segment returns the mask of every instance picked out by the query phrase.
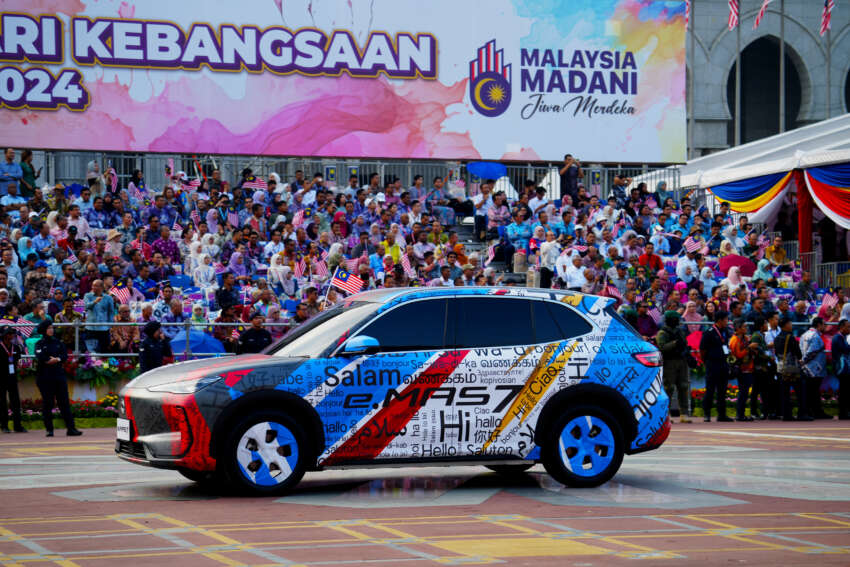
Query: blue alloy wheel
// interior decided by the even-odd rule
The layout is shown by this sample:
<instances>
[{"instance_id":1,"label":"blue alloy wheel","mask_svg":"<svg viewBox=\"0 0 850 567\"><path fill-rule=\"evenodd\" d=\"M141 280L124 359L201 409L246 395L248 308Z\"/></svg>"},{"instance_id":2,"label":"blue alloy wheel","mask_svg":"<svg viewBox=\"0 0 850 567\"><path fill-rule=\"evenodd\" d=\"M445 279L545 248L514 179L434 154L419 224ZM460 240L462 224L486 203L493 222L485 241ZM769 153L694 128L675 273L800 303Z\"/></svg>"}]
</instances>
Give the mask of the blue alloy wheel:
<instances>
[{"instance_id":1,"label":"blue alloy wheel","mask_svg":"<svg viewBox=\"0 0 850 567\"><path fill-rule=\"evenodd\" d=\"M223 448L224 458L219 462L222 471L233 486L240 488L244 492L255 494L282 494L288 491L298 483L304 474L309 451L305 435L301 427L285 413L274 411L260 411L247 416L231 430Z\"/></svg>"},{"instance_id":2,"label":"blue alloy wheel","mask_svg":"<svg viewBox=\"0 0 850 567\"><path fill-rule=\"evenodd\" d=\"M243 433L237 451L237 459L241 472L248 481L259 486L275 486L283 482L291 476L298 462L298 443L292 432L286 427L279 423L267 421L258 423L252 426Z\"/></svg>"},{"instance_id":3,"label":"blue alloy wheel","mask_svg":"<svg viewBox=\"0 0 850 567\"><path fill-rule=\"evenodd\" d=\"M593 406L582 406L566 409L561 415L546 426L541 456L545 468L550 475L563 484L573 487L594 487L605 483L615 475L621 464L624 454L624 443L622 431L617 420L604 408Z\"/></svg>"},{"instance_id":4,"label":"blue alloy wheel","mask_svg":"<svg viewBox=\"0 0 850 567\"><path fill-rule=\"evenodd\" d=\"M565 467L573 473L583 477L593 477L604 471L611 463L614 457L615 445L613 434L608 425L601 419L590 415L575 417L567 423L560 435L559 449L562 461Z\"/></svg>"}]
</instances>

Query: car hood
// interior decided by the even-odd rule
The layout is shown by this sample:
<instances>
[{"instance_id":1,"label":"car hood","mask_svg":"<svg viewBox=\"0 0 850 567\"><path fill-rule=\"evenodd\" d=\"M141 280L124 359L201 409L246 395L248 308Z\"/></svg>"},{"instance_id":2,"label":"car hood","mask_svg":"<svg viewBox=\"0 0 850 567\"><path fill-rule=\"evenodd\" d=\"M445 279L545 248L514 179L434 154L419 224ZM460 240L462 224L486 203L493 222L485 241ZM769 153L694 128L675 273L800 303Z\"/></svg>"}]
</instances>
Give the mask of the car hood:
<instances>
[{"instance_id":1,"label":"car hood","mask_svg":"<svg viewBox=\"0 0 850 567\"><path fill-rule=\"evenodd\" d=\"M143 389L159 385L187 380L196 380L204 377L220 375L225 376L229 374L249 371L264 366L282 366L288 363L303 363L304 358L286 358L255 354L224 358L196 360L171 364L154 369L139 376L126 385L126 389Z\"/></svg>"}]
</instances>

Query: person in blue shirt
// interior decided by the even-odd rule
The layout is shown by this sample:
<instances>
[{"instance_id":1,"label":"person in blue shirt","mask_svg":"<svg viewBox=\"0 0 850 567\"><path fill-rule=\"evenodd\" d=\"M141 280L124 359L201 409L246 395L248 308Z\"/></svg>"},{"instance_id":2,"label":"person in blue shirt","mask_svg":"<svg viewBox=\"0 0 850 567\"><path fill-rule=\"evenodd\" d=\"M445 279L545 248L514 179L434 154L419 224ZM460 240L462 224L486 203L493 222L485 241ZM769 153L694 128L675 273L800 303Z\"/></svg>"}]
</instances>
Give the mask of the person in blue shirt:
<instances>
[{"instance_id":1,"label":"person in blue shirt","mask_svg":"<svg viewBox=\"0 0 850 567\"><path fill-rule=\"evenodd\" d=\"M88 222L90 227L96 229L104 229L111 228L115 225L109 225L109 216L104 209L104 203L102 197L95 197L92 202L92 207L84 212L85 217Z\"/></svg>"},{"instance_id":2,"label":"person in blue shirt","mask_svg":"<svg viewBox=\"0 0 850 567\"><path fill-rule=\"evenodd\" d=\"M565 210L561 216L561 220L556 224L557 231L556 233L558 237L575 236L575 224L573 218L573 212L570 210Z\"/></svg>"},{"instance_id":3,"label":"person in blue shirt","mask_svg":"<svg viewBox=\"0 0 850 567\"><path fill-rule=\"evenodd\" d=\"M514 222L510 224L506 227L506 234L509 241L517 251L523 250L527 250L529 241L532 235L531 227L523 221L521 212L517 211L514 216Z\"/></svg>"},{"instance_id":4,"label":"person in blue shirt","mask_svg":"<svg viewBox=\"0 0 850 567\"><path fill-rule=\"evenodd\" d=\"M156 282L150 278L150 267L146 264L142 264L140 268L138 268L138 276L133 279L133 286L145 296L145 299L151 300L156 299L159 289L157 282Z\"/></svg>"},{"instance_id":5,"label":"person in blue shirt","mask_svg":"<svg viewBox=\"0 0 850 567\"><path fill-rule=\"evenodd\" d=\"M80 196L71 203L79 206L81 214L85 215L89 209L91 209L93 205L93 202L90 188L83 188L80 193Z\"/></svg>"},{"instance_id":6,"label":"person in blue shirt","mask_svg":"<svg viewBox=\"0 0 850 567\"><path fill-rule=\"evenodd\" d=\"M23 177L23 172L21 166L15 162L15 151L12 147L5 150L5 162L0 163L0 197L5 196L8 192L8 186L11 181L17 185Z\"/></svg>"},{"instance_id":7,"label":"person in blue shirt","mask_svg":"<svg viewBox=\"0 0 850 567\"><path fill-rule=\"evenodd\" d=\"M16 181L11 181L6 184L7 193L0 198L0 204L9 214L12 219L16 221L20 221L20 205L23 205L27 203L26 199L18 194L18 187Z\"/></svg>"},{"instance_id":8,"label":"person in blue shirt","mask_svg":"<svg viewBox=\"0 0 850 567\"><path fill-rule=\"evenodd\" d=\"M32 238L32 245L41 258L46 258L51 255L52 251L56 246L56 240L49 232L49 227L46 222L42 221L39 228L39 233Z\"/></svg>"}]
</instances>

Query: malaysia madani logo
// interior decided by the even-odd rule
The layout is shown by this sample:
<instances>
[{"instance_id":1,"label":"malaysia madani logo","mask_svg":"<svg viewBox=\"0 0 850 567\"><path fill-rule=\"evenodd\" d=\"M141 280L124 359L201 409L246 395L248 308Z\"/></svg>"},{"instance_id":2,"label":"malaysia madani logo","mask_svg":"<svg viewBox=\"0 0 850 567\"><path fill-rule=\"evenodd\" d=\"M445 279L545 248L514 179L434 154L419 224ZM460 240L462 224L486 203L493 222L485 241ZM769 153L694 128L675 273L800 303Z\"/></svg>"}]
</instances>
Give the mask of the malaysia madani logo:
<instances>
[{"instance_id":1,"label":"malaysia madani logo","mask_svg":"<svg viewBox=\"0 0 850 567\"><path fill-rule=\"evenodd\" d=\"M511 65L505 65L503 50L497 50L495 40L491 40L483 46L478 49L477 59L470 61L470 99L475 110L484 116L493 117L503 114L510 105L511 97Z\"/></svg>"}]
</instances>

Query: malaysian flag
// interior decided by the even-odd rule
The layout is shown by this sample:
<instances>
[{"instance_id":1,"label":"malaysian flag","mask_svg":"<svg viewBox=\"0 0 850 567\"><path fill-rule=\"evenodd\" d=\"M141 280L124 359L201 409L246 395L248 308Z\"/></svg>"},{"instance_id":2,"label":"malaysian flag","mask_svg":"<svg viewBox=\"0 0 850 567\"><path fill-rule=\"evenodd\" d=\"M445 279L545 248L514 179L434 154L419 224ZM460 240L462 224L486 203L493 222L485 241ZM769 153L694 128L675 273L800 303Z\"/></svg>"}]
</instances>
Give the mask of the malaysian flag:
<instances>
[{"instance_id":1,"label":"malaysian flag","mask_svg":"<svg viewBox=\"0 0 850 567\"><path fill-rule=\"evenodd\" d=\"M352 273L357 271L359 262L359 258L345 259L345 263L347 271L352 272Z\"/></svg>"},{"instance_id":2,"label":"malaysian flag","mask_svg":"<svg viewBox=\"0 0 850 567\"><path fill-rule=\"evenodd\" d=\"M415 270L412 268L409 257L405 254L401 255L400 263L406 276L410 278L415 278L417 274Z\"/></svg>"},{"instance_id":3,"label":"malaysian flag","mask_svg":"<svg viewBox=\"0 0 850 567\"><path fill-rule=\"evenodd\" d=\"M691 8L690 0L686 0L685 17L685 21L686 29L688 28Z\"/></svg>"},{"instance_id":4,"label":"malaysian flag","mask_svg":"<svg viewBox=\"0 0 850 567\"><path fill-rule=\"evenodd\" d=\"M618 288L612 283L608 282L605 289L606 294L609 297L622 301L623 297Z\"/></svg>"},{"instance_id":5,"label":"malaysian flag","mask_svg":"<svg viewBox=\"0 0 850 567\"><path fill-rule=\"evenodd\" d=\"M684 242L683 245L687 253L693 253L699 251L703 246L702 242L692 237L688 237Z\"/></svg>"},{"instance_id":6,"label":"malaysian flag","mask_svg":"<svg viewBox=\"0 0 850 567\"><path fill-rule=\"evenodd\" d=\"M663 316L660 310L656 307L652 307L652 308L648 310L648 315L652 318L656 325L660 325L663 319Z\"/></svg>"},{"instance_id":7,"label":"malaysian flag","mask_svg":"<svg viewBox=\"0 0 850 567\"><path fill-rule=\"evenodd\" d=\"M200 215L198 210L196 209L195 209L191 211L190 216L191 221L195 224L196 228L200 223Z\"/></svg>"},{"instance_id":8,"label":"malaysian flag","mask_svg":"<svg viewBox=\"0 0 850 567\"><path fill-rule=\"evenodd\" d=\"M85 313L85 304L83 299L75 299L73 305L73 310L78 313Z\"/></svg>"},{"instance_id":9,"label":"malaysian flag","mask_svg":"<svg viewBox=\"0 0 850 567\"><path fill-rule=\"evenodd\" d=\"M237 340L240 338L241 334L244 330L245 329L241 326L236 326L231 328L230 336L235 340Z\"/></svg>"},{"instance_id":10,"label":"malaysian flag","mask_svg":"<svg viewBox=\"0 0 850 567\"><path fill-rule=\"evenodd\" d=\"M739 21L739 0L728 0L729 10L728 25L728 29L731 31L738 25Z\"/></svg>"},{"instance_id":11,"label":"malaysian flag","mask_svg":"<svg viewBox=\"0 0 850 567\"><path fill-rule=\"evenodd\" d=\"M143 246L143 245L140 239L135 240L131 242L131 247L137 250L142 250Z\"/></svg>"},{"instance_id":12,"label":"malaysian flag","mask_svg":"<svg viewBox=\"0 0 850 567\"><path fill-rule=\"evenodd\" d=\"M227 268L220 262L214 262L213 265L215 274L219 274L223 273L227 271Z\"/></svg>"},{"instance_id":13,"label":"malaysian flag","mask_svg":"<svg viewBox=\"0 0 850 567\"><path fill-rule=\"evenodd\" d=\"M487 266L494 260L496 252L496 245L490 245L492 246L488 247L487 254L487 258L484 264L485 268Z\"/></svg>"},{"instance_id":14,"label":"malaysian flag","mask_svg":"<svg viewBox=\"0 0 850 567\"><path fill-rule=\"evenodd\" d=\"M363 280L347 271L339 269L337 269L331 282L331 285L335 286L351 294L355 294L361 291L363 284Z\"/></svg>"},{"instance_id":15,"label":"malaysian flag","mask_svg":"<svg viewBox=\"0 0 850 567\"><path fill-rule=\"evenodd\" d=\"M259 177L252 177L254 176L248 178L243 182L242 187L247 188L258 190L267 190L267 185L266 181Z\"/></svg>"},{"instance_id":16,"label":"malaysian flag","mask_svg":"<svg viewBox=\"0 0 850 567\"><path fill-rule=\"evenodd\" d=\"M294 272L295 278L302 278L307 268L304 258L301 258L301 260L295 264Z\"/></svg>"},{"instance_id":17,"label":"malaysian flag","mask_svg":"<svg viewBox=\"0 0 850 567\"><path fill-rule=\"evenodd\" d=\"M12 322L21 326L15 328L16 331L26 338L30 338L32 334L36 327L36 325L22 318L18 318Z\"/></svg>"},{"instance_id":18,"label":"malaysian flag","mask_svg":"<svg viewBox=\"0 0 850 567\"><path fill-rule=\"evenodd\" d=\"M126 285L123 281L119 281L110 289L108 293L114 296L121 304L125 304L129 302L130 296L129 290Z\"/></svg>"},{"instance_id":19,"label":"malaysian flag","mask_svg":"<svg viewBox=\"0 0 850 567\"><path fill-rule=\"evenodd\" d=\"M305 215L304 214L305 210L301 210L297 212L296 212L293 218L292 222L295 227L299 227L303 224Z\"/></svg>"},{"instance_id":20,"label":"malaysian flag","mask_svg":"<svg viewBox=\"0 0 850 567\"><path fill-rule=\"evenodd\" d=\"M182 230L182 227L176 218L172 227L172 231L179 232L183 231Z\"/></svg>"},{"instance_id":21,"label":"malaysian flag","mask_svg":"<svg viewBox=\"0 0 850 567\"><path fill-rule=\"evenodd\" d=\"M190 179L189 186L193 188L197 188L201 186L201 181L199 178L195 178L191 180Z\"/></svg>"},{"instance_id":22,"label":"malaysian flag","mask_svg":"<svg viewBox=\"0 0 850 567\"><path fill-rule=\"evenodd\" d=\"M820 27L820 35L823 36L827 31L831 29L831 12L834 7L834 0L824 0L824 5Z\"/></svg>"},{"instance_id":23,"label":"malaysian flag","mask_svg":"<svg viewBox=\"0 0 850 567\"><path fill-rule=\"evenodd\" d=\"M227 217L227 221L231 226L235 227L239 227L239 217L237 211L232 207L228 210Z\"/></svg>"},{"instance_id":24,"label":"malaysian flag","mask_svg":"<svg viewBox=\"0 0 850 567\"><path fill-rule=\"evenodd\" d=\"M326 277L329 273L329 271L326 263L323 259L314 262L313 265L315 269L314 271L316 275L322 277Z\"/></svg>"},{"instance_id":25,"label":"malaysian flag","mask_svg":"<svg viewBox=\"0 0 850 567\"><path fill-rule=\"evenodd\" d=\"M753 28L754 30L758 28L767 10L768 5L770 4L771 0L763 0L761 7L755 19Z\"/></svg>"},{"instance_id":26,"label":"malaysian flag","mask_svg":"<svg viewBox=\"0 0 850 567\"><path fill-rule=\"evenodd\" d=\"M839 300L836 294L828 293L823 296L822 301L822 306L828 309L838 305Z\"/></svg>"},{"instance_id":27,"label":"malaysian flag","mask_svg":"<svg viewBox=\"0 0 850 567\"><path fill-rule=\"evenodd\" d=\"M79 261L73 251L69 251L67 258L70 262L74 263L78 263Z\"/></svg>"}]
</instances>

